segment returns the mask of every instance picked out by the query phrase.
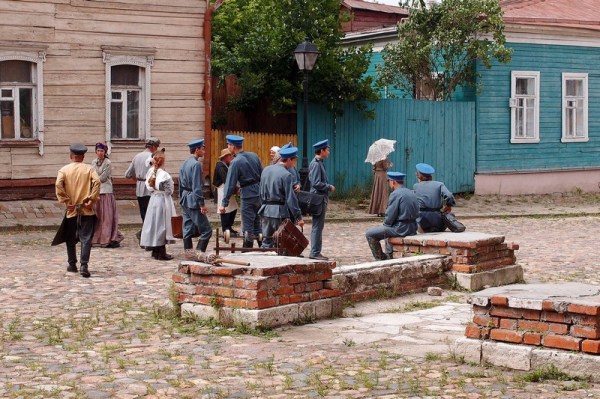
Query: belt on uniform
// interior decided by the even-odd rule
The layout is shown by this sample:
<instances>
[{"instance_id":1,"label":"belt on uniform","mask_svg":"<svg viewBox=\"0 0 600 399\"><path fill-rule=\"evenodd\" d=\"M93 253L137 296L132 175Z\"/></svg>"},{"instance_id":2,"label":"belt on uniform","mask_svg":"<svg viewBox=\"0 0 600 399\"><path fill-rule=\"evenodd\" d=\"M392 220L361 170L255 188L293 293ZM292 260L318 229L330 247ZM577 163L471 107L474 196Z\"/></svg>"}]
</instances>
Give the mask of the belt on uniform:
<instances>
[{"instance_id":1,"label":"belt on uniform","mask_svg":"<svg viewBox=\"0 0 600 399\"><path fill-rule=\"evenodd\" d=\"M147 179L143 178L136 178L137 181L144 181Z\"/></svg>"},{"instance_id":2,"label":"belt on uniform","mask_svg":"<svg viewBox=\"0 0 600 399\"><path fill-rule=\"evenodd\" d=\"M245 188L245 187L253 185L258 183L258 181L251 181L253 182L244 183L240 183L240 188Z\"/></svg>"},{"instance_id":3,"label":"belt on uniform","mask_svg":"<svg viewBox=\"0 0 600 399\"><path fill-rule=\"evenodd\" d=\"M181 189L185 191L191 192L192 190L189 189L189 188L182 186L181 185Z\"/></svg>"},{"instance_id":4,"label":"belt on uniform","mask_svg":"<svg viewBox=\"0 0 600 399\"><path fill-rule=\"evenodd\" d=\"M440 212L440 209L438 208L420 208L420 211L435 212Z\"/></svg>"},{"instance_id":5,"label":"belt on uniform","mask_svg":"<svg viewBox=\"0 0 600 399\"><path fill-rule=\"evenodd\" d=\"M412 223L416 221L416 219L405 219L403 220L399 220L399 222L404 223Z\"/></svg>"},{"instance_id":6,"label":"belt on uniform","mask_svg":"<svg viewBox=\"0 0 600 399\"><path fill-rule=\"evenodd\" d=\"M286 203L282 201L262 201L260 202L264 205L283 205Z\"/></svg>"}]
</instances>

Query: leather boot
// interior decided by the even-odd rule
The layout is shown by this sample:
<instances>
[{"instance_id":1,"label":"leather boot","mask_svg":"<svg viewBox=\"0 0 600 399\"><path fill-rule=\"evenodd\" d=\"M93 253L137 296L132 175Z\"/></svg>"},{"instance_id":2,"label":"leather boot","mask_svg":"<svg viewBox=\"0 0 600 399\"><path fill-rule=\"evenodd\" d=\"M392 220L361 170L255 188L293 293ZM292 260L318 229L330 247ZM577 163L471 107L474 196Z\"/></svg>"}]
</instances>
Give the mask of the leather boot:
<instances>
[{"instance_id":1,"label":"leather boot","mask_svg":"<svg viewBox=\"0 0 600 399\"><path fill-rule=\"evenodd\" d=\"M165 245L158 247L158 255L156 259L159 260L164 260L164 261L173 259L173 256L169 254L167 254Z\"/></svg>"},{"instance_id":2,"label":"leather boot","mask_svg":"<svg viewBox=\"0 0 600 399\"><path fill-rule=\"evenodd\" d=\"M199 240L196 248L197 250L203 253L205 253L209 243L209 240Z\"/></svg>"},{"instance_id":3,"label":"leather boot","mask_svg":"<svg viewBox=\"0 0 600 399\"><path fill-rule=\"evenodd\" d=\"M388 259L387 255L383 253L380 243L377 240L373 239L367 239L368 243L368 244L375 259L376 260L386 260Z\"/></svg>"},{"instance_id":4,"label":"leather boot","mask_svg":"<svg viewBox=\"0 0 600 399\"><path fill-rule=\"evenodd\" d=\"M245 248L252 248L253 246L253 239L252 234L249 233L251 232L245 231L243 234L243 243L242 247Z\"/></svg>"},{"instance_id":5,"label":"leather boot","mask_svg":"<svg viewBox=\"0 0 600 399\"><path fill-rule=\"evenodd\" d=\"M184 246L184 250L191 249L193 248L193 244L191 236L190 238L184 238L183 241Z\"/></svg>"},{"instance_id":6,"label":"leather boot","mask_svg":"<svg viewBox=\"0 0 600 399\"><path fill-rule=\"evenodd\" d=\"M82 264L81 267L80 273L82 277L87 278L89 278L91 275L88 269L88 265L86 264Z\"/></svg>"},{"instance_id":7,"label":"leather boot","mask_svg":"<svg viewBox=\"0 0 600 399\"><path fill-rule=\"evenodd\" d=\"M152 258L157 259L158 259L159 253L158 247L152 247L152 255L151 253Z\"/></svg>"}]
</instances>

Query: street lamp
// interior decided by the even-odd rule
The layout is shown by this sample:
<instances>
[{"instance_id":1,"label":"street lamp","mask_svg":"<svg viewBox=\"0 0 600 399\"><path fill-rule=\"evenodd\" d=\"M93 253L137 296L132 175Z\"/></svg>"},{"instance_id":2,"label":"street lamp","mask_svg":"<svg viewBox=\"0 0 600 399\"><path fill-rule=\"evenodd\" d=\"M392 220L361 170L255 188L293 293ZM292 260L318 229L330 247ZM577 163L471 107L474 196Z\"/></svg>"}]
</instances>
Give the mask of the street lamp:
<instances>
[{"instance_id":1,"label":"street lamp","mask_svg":"<svg viewBox=\"0 0 600 399\"><path fill-rule=\"evenodd\" d=\"M302 190L307 191L309 190L308 170L307 149L307 136L308 132L307 125L308 101L308 72L312 70L315 64L319 54L317 47L306 38L304 42L300 43L296 48L294 52L297 64L300 70L303 71L304 76L303 83L304 100L303 113L303 130L302 161L302 166L299 172L300 173L301 185Z\"/></svg>"}]
</instances>

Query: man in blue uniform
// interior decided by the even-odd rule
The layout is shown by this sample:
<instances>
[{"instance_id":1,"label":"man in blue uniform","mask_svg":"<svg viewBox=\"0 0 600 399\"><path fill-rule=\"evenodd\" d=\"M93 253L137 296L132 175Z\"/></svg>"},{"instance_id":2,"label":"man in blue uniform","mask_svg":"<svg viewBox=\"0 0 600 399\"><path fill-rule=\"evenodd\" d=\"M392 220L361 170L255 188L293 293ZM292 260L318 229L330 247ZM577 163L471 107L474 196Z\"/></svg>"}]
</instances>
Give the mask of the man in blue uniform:
<instances>
[{"instance_id":1,"label":"man in blue uniform","mask_svg":"<svg viewBox=\"0 0 600 399\"><path fill-rule=\"evenodd\" d=\"M183 224L183 240L186 259L197 260L199 255L195 252L205 253L212 233L210 224L206 215L207 211L203 194L202 169L199 159L204 156L205 148L204 139L199 139L188 144L191 156L186 159L181 166L179 178L179 202L182 208ZM200 233L198 244L194 252L192 238L195 233Z\"/></svg>"},{"instance_id":2,"label":"man in blue uniform","mask_svg":"<svg viewBox=\"0 0 600 399\"><path fill-rule=\"evenodd\" d=\"M423 163L416 164L416 175L419 182L414 185L413 188L419 201L420 212L417 220L419 227L419 232L440 232L445 230L445 226L441 216L442 211L447 212L451 212L451 207L455 205L455 201L453 195L442 182L432 180L432 176L435 172L434 168L430 165Z\"/></svg>"},{"instance_id":3,"label":"man in blue uniform","mask_svg":"<svg viewBox=\"0 0 600 399\"><path fill-rule=\"evenodd\" d=\"M297 153L298 149L294 147L289 147L279 151L280 158L277 164L266 167L262 172L260 186L260 196L262 204L258 214L262 217L262 229L263 237L262 248L273 248L273 235L285 219L290 219L299 226L303 226L304 224L296 195L295 196L293 185L293 178L289 171L294 162L297 158Z\"/></svg>"},{"instance_id":4,"label":"man in blue uniform","mask_svg":"<svg viewBox=\"0 0 600 399\"><path fill-rule=\"evenodd\" d=\"M390 188L393 190L389 197L388 203L383 225L367 229L366 236L368 243L373 255L376 260L384 260L393 258L393 250L387 239L391 237L403 237L417 234L417 225L416 221L419 211L419 203L415 194L410 190L404 187L405 174L391 171L387 173ZM383 253L380 243L384 238L386 249Z\"/></svg>"},{"instance_id":5,"label":"man in blue uniform","mask_svg":"<svg viewBox=\"0 0 600 399\"><path fill-rule=\"evenodd\" d=\"M322 255L322 235L324 227L329 192L335 192L335 187L329 183L325 168L323 161L329 157L330 153L330 147L327 139L318 142L313 145L315 157L311 162L309 166L309 172L310 192L322 195L324 200L321 214L312 216L311 245L311 249L309 257L312 259L325 260L329 259Z\"/></svg>"},{"instance_id":6,"label":"man in blue uniform","mask_svg":"<svg viewBox=\"0 0 600 399\"><path fill-rule=\"evenodd\" d=\"M226 135L227 147L234 156L234 158L230 165L225 184L223 198L219 208L219 213L224 213L231 197L236 191L238 183L240 187L241 207L241 216L244 241L243 248L252 248L254 239L258 239L261 232L260 218L258 212L261 206L260 195L260 177L263 169L259 158L255 153L243 151L243 144L244 138L236 135Z\"/></svg>"},{"instance_id":7,"label":"man in blue uniform","mask_svg":"<svg viewBox=\"0 0 600 399\"><path fill-rule=\"evenodd\" d=\"M300 191L300 176L298 171L296 165L291 165L288 169L290 174L292 175L293 180L294 192L296 192ZM288 149L293 147L293 143L289 142L281 147L281 151L282 150Z\"/></svg>"}]
</instances>

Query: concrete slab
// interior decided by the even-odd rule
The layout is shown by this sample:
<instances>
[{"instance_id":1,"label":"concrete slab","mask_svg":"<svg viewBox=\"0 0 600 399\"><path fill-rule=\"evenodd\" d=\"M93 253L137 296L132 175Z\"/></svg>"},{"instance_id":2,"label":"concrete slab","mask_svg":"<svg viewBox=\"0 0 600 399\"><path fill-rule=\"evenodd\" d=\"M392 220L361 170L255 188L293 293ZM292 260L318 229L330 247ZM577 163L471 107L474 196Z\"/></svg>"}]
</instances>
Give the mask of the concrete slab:
<instances>
[{"instance_id":1,"label":"concrete slab","mask_svg":"<svg viewBox=\"0 0 600 399\"><path fill-rule=\"evenodd\" d=\"M523 269L521 265L508 265L510 266L501 267L496 269L472 273L455 272L453 271L448 273L456 280L456 282L459 286L470 291L478 291L483 289L486 287L494 287L517 283L523 281Z\"/></svg>"},{"instance_id":2,"label":"concrete slab","mask_svg":"<svg viewBox=\"0 0 600 399\"><path fill-rule=\"evenodd\" d=\"M500 287L489 288L476 293L472 294L470 300L473 305L484 306L488 306L491 296L503 296L508 298L508 307L541 310L543 300L551 300L555 302L567 302L573 304L596 306L600 305L600 287L588 284L570 282L558 284L518 284Z\"/></svg>"}]
</instances>

